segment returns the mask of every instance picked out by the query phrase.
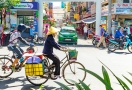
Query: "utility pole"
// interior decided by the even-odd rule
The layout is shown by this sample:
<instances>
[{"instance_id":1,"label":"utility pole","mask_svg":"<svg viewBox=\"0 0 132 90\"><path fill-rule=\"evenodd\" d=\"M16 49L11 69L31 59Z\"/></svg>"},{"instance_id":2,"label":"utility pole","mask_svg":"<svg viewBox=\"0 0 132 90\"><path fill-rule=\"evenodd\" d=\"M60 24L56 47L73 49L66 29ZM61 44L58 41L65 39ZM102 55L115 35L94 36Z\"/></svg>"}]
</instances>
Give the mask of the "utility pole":
<instances>
[{"instance_id":1,"label":"utility pole","mask_svg":"<svg viewBox=\"0 0 132 90\"><path fill-rule=\"evenodd\" d=\"M112 20L111 15L111 8L112 0L108 0L108 24L107 28L109 35L111 32L111 24Z\"/></svg>"}]
</instances>

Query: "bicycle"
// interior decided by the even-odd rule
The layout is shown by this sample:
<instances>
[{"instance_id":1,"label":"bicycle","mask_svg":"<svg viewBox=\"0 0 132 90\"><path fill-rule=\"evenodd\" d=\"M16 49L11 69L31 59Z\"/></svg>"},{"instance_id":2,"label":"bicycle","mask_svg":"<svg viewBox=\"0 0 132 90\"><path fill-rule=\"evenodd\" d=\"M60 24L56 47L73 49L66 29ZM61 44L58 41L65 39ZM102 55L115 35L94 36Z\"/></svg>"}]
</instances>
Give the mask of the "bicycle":
<instances>
[{"instance_id":1,"label":"bicycle","mask_svg":"<svg viewBox=\"0 0 132 90\"><path fill-rule=\"evenodd\" d=\"M10 76L13 72L13 70L9 67L12 65L14 57L15 57L15 53L14 52L12 57L8 56L10 55L10 51L9 50L9 54L5 55L0 55L0 71L3 71L3 74L6 74L6 72L11 71L6 75L2 75L2 72L0 72L1 74L0 73L0 78L6 78ZM27 59L26 57L22 63L20 63L18 62L15 68L16 68L16 72L20 72L24 64L24 63ZM24 52L23 55L27 53L33 53L34 52L34 48L30 47L27 49L27 52ZM2 62L2 60L3 60L3 61ZM1 67L1 65L2 65L2 66Z\"/></svg>"},{"instance_id":2,"label":"bicycle","mask_svg":"<svg viewBox=\"0 0 132 90\"><path fill-rule=\"evenodd\" d=\"M73 85L75 84L69 81L72 80L73 80L74 77L69 76L72 78L68 78L66 77L70 75L66 75L66 72L69 67L70 71L68 73L72 72L70 73L74 75L78 72L76 72L74 72L79 70L80 70L79 73L82 75L80 77L82 76L82 78L80 78L78 77L76 80L73 81L77 81L75 82L79 83L79 80L84 81L86 77L86 72L82 70L78 69L78 68L82 68L85 69L85 67L80 63L75 60L69 60L69 56L68 49L66 53L65 51L66 56L60 61L61 63L61 67L60 67L62 70L62 76L63 78L68 84ZM50 64L50 62L48 58L44 55L44 59L43 59L45 63L45 67L47 67L44 69L47 69L47 73L46 71L44 75L47 75L47 77L45 76L26 76L27 80L32 84L38 86L43 84L47 82L49 80L47 79L56 80L54 77L53 79L53 77L55 66ZM45 78L45 81L43 81L40 83L36 83L37 79L36 81L37 78ZM75 65L79 65L82 67L78 67L77 66L77 70L75 70L75 66ZM31 78L35 78L33 82ZM39 81L42 79L37 80ZM72 66L73 64L74 66Z\"/></svg>"}]
</instances>

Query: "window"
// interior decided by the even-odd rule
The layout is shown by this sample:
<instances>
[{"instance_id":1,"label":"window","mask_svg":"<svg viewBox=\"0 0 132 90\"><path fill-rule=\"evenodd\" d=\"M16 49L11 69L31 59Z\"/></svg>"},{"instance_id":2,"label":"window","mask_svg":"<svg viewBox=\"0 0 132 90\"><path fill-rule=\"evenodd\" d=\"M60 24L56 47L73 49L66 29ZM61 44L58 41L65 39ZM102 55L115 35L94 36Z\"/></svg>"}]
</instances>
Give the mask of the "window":
<instances>
[{"instance_id":1,"label":"window","mask_svg":"<svg viewBox=\"0 0 132 90\"><path fill-rule=\"evenodd\" d=\"M129 0L123 0L123 3L129 3Z\"/></svg>"}]
</instances>

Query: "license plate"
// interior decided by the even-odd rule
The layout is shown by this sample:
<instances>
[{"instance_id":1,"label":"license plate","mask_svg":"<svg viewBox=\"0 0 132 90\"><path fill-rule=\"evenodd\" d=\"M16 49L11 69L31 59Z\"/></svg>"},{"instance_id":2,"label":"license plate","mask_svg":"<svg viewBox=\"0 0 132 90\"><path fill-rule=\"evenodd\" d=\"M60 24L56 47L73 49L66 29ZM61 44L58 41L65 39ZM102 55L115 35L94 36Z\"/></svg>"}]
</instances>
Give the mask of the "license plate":
<instances>
[{"instance_id":1,"label":"license plate","mask_svg":"<svg viewBox=\"0 0 132 90\"><path fill-rule=\"evenodd\" d=\"M64 39L67 41L71 41L71 39Z\"/></svg>"}]
</instances>

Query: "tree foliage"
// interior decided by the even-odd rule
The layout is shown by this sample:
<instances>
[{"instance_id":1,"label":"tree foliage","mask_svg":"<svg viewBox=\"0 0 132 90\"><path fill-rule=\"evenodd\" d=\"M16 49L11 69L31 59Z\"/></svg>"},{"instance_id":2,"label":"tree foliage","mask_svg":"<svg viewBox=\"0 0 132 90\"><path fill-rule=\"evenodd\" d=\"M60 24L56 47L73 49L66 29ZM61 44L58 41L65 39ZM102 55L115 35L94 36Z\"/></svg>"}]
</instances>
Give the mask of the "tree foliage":
<instances>
[{"instance_id":1,"label":"tree foliage","mask_svg":"<svg viewBox=\"0 0 132 90\"><path fill-rule=\"evenodd\" d=\"M0 8L10 8L10 7L20 3L20 0L0 0L1 2L4 1L6 2L0 3Z\"/></svg>"}]
</instances>

